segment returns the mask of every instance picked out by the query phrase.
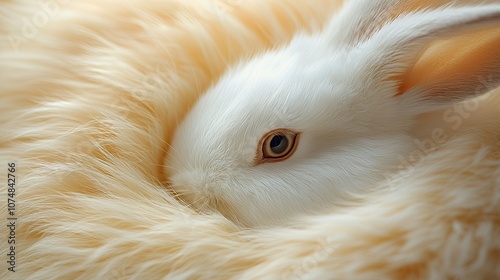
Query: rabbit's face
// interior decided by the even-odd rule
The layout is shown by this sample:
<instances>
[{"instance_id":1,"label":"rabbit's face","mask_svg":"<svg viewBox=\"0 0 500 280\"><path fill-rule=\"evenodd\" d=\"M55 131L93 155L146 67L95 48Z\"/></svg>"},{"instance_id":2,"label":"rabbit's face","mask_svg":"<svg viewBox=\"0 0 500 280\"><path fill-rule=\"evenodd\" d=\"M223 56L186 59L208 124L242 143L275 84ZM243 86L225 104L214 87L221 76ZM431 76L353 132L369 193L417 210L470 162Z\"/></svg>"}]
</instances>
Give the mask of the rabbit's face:
<instances>
[{"instance_id":1,"label":"rabbit's face","mask_svg":"<svg viewBox=\"0 0 500 280\"><path fill-rule=\"evenodd\" d=\"M232 220L248 226L270 225L300 214L325 211L348 199L350 194L368 189L385 178L389 171L397 166L414 145L408 135L415 118L420 114L489 90L500 84L500 54L497 48L490 48L485 59L455 63L439 69L438 75L419 74L417 61L425 46L442 35L448 35L500 24L500 5L496 4L474 7L446 7L431 11L425 10L402 16L383 24L379 29L375 28L378 18L406 2L395 0L361 0L346 2L346 6L323 33L311 36L299 35L286 47L257 56L227 72L216 85L202 97L177 130L165 164L172 186L184 200L202 210L206 207L218 210ZM477 77L490 76L488 80Z\"/></svg>"},{"instance_id":2,"label":"rabbit's face","mask_svg":"<svg viewBox=\"0 0 500 280\"><path fill-rule=\"evenodd\" d=\"M332 68L319 71L315 68L324 66L323 62L304 63L304 57L285 54L281 57L279 52L266 54L230 71L210 90L200 100L177 130L166 165L172 175L172 186L186 201L199 208L215 208L230 218L249 226L274 223L298 213L319 211L347 198L349 194L384 178L384 171L397 163L398 155L402 155L407 149L404 130L410 123L410 117L404 117L404 112L396 111L398 101L390 84L384 85L364 81L364 85L352 80L353 73L349 73L341 66L351 62L331 54L330 59L338 60ZM277 155L271 148L283 153Z\"/></svg>"}]
</instances>

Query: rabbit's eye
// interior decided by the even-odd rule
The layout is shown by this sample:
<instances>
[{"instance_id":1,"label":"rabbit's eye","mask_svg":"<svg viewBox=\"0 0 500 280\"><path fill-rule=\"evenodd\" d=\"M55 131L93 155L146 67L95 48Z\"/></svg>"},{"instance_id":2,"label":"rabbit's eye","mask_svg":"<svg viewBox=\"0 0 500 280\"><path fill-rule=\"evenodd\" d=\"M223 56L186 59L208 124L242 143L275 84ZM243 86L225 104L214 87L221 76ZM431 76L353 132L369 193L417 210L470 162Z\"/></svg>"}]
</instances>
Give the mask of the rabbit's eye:
<instances>
[{"instance_id":1,"label":"rabbit's eye","mask_svg":"<svg viewBox=\"0 0 500 280\"><path fill-rule=\"evenodd\" d=\"M284 160L290 157L296 149L298 141L298 133L285 129L278 129L272 131L268 133L261 139L257 156L257 164L268 162L275 162Z\"/></svg>"}]
</instances>

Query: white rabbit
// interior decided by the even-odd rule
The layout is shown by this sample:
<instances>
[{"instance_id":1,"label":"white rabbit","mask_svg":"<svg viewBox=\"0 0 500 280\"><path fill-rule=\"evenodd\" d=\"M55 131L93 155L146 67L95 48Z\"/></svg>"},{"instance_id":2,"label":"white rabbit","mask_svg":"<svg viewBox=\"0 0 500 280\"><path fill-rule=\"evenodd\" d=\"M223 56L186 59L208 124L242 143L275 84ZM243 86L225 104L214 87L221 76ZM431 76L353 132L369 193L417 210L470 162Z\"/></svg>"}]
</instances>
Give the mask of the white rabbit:
<instances>
[{"instance_id":1,"label":"white rabbit","mask_svg":"<svg viewBox=\"0 0 500 280\"><path fill-rule=\"evenodd\" d=\"M384 173L399 164L399 155L405 155L414 149L414 142L409 135L418 115L487 91L498 86L500 81L500 55L494 55L495 60L463 69L435 79L427 78L406 89L402 86L425 47L435 39L464 33L479 28L500 26L500 4L487 4L479 6L454 7L450 6L404 14L391 19L391 12L401 7L401 1L352 0L347 2L324 30L314 35L298 34L288 45L256 56L233 67L201 98L177 129L165 165L173 189L187 202L200 209L214 209L236 222L248 226L264 226L280 223L298 215L320 212L349 199L350 194L362 191L384 179ZM490 79L478 79L482 75L489 75Z\"/></svg>"}]
</instances>

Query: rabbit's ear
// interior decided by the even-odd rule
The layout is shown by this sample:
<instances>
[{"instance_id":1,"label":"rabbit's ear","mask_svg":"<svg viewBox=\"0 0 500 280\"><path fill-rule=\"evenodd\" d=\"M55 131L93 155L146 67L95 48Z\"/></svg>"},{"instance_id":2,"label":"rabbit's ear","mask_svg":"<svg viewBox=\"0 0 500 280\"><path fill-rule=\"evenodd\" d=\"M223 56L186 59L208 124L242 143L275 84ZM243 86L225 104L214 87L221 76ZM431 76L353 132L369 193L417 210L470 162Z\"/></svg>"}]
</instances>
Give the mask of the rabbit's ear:
<instances>
[{"instance_id":1,"label":"rabbit's ear","mask_svg":"<svg viewBox=\"0 0 500 280\"><path fill-rule=\"evenodd\" d=\"M378 1L370 0L345 0L343 6L340 10L339 14L333 18L328 25L324 34L328 37L328 42L331 47L340 47L357 43L369 37L374 32L376 28L381 26L383 22L387 21L390 17L401 4L401 0L382 0Z\"/></svg>"},{"instance_id":2,"label":"rabbit's ear","mask_svg":"<svg viewBox=\"0 0 500 280\"><path fill-rule=\"evenodd\" d=\"M419 99L424 100L422 108L414 108L418 111L426 111L453 101L459 101L475 95L484 93L500 85L500 4L469 7L450 7L404 15L397 18L383 27L370 38L354 50L358 61L363 61L361 68L371 76L377 79L396 81L399 85L398 95L418 95ZM457 45L451 48L448 44L447 48L431 48L426 52L422 52L438 39L448 38L452 36L463 39L474 39L465 46ZM482 53L470 53L474 48ZM441 52L441 57L434 56Z\"/></svg>"},{"instance_id":3,"label":"rabbit's ear","mask_svg":"<svg viewBox=\"0 0 500 280\"><path fill-rule=\"evenodd\" d=\"M338 14L329 22L324 33L330 46L335 48L356 45L368 39L385 24L394 19L403 13L405 13L431 9L445 6L450 4L448 0L342 0L337 0L344 3ZM454 0L454 4L469 4L469 5L489 2L493 3L499 0Z\"/></svg>"},{"instance_id":4,"label":"rabbit's ear","mask_svg":"<svg viewBox=\"0 0 500 280\"><path fill-rule=\"evenodd\" d=\"M418 9L431 5L425 2L441 2L444 0L351 0L343 0L344 3L338 14L328 24L324 33L328 37L327 39L329 46L335 48L355 45L366 40L378 30L387 22L395 18L404 11L409 11ZM436 5L439 3L433 3Z\"/></svg>"}]
</instances>

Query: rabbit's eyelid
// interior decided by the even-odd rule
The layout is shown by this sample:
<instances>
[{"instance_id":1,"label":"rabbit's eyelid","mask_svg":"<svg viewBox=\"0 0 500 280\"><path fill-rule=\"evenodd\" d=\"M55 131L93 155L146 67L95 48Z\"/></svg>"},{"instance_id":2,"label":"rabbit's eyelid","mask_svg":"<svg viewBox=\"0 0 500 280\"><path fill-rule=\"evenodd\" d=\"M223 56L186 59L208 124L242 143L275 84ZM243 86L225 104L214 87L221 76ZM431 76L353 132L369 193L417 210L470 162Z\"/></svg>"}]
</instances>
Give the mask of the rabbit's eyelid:
<instances>
[{"instance_id":1,"label":"rabbit's eyelid","mask_svg":"<svg viewBox=\"0 0 500 280\"><path fill-rule=\"evenodd\" d=\"M254 159L254 166L266 163L272 163L284 161L290 158L294 154L298 147L300 140L301 131L299 132L284 128L279 128L268 132L261 137L257 145L256 155ZM288 152L283 157L275 158L265 157L263 150L263 146L267 139L271 136L275 136L281 133L286 134L293 137L293 141L292 146Z\"/></svg>"}]
</instances>

